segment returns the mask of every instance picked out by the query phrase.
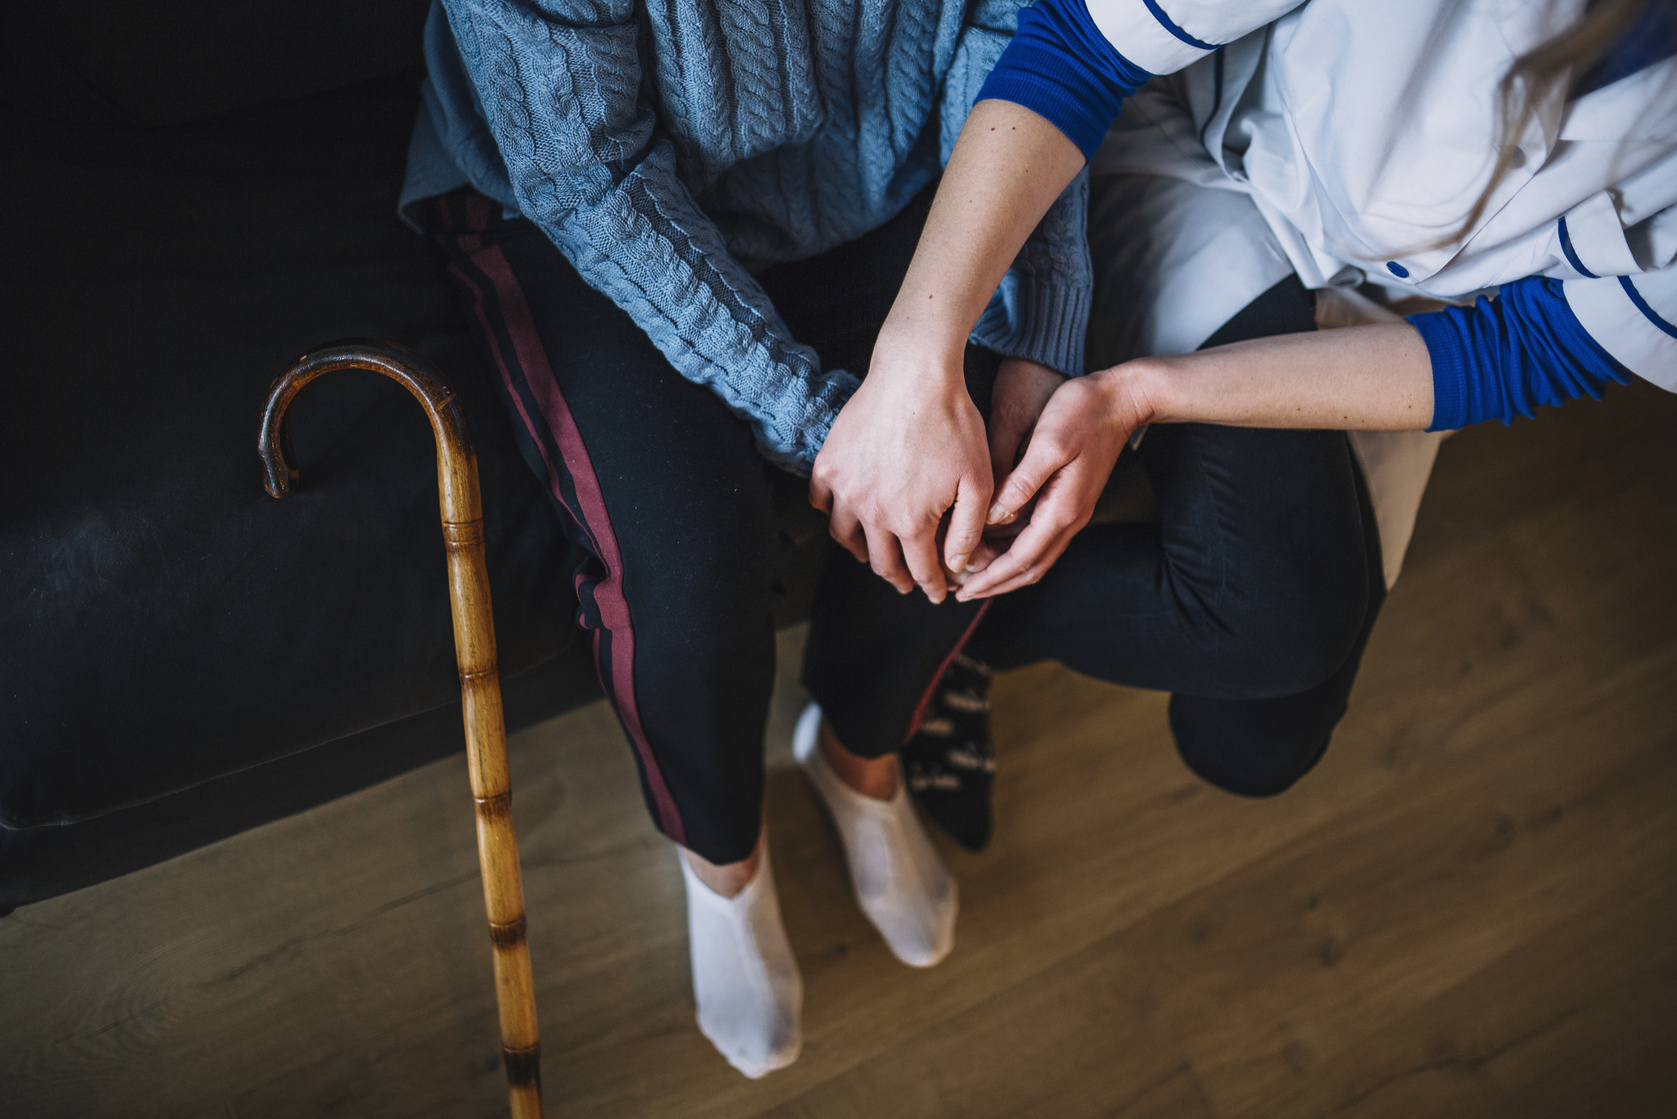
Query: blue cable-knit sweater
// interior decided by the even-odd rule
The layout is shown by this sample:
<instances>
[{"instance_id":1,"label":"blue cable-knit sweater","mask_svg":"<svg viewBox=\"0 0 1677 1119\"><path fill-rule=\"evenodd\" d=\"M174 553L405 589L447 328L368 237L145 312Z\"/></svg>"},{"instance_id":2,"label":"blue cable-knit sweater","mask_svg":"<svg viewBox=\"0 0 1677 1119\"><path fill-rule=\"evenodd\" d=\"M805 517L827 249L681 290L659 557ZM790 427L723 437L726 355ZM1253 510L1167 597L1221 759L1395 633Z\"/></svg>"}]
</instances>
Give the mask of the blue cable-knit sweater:
<instances>
[{"instance_id":1,"label":"blue cable-knit sweater","mask_svg":"<svg viewBox=\"0 0 1677 1119\"><path fill-rule=\"evenodd\" d=\"M774 263L810 257L858 237L886 222L939 174L984 79L1009 42L1022 0L435 0L426 33L429 74L401 205L468 184L541 227L589 283L627 311L682 375L711 389L753 426L766 456L806 474L856 378L845 370L823 370L815 353L792 337L752 274ZM1080 374L1092 281L1084 233L1086 186L1081 176L1051 210L1018 258L974 331L974 340L1000 352Z\"/></svg>"}]
</instances>

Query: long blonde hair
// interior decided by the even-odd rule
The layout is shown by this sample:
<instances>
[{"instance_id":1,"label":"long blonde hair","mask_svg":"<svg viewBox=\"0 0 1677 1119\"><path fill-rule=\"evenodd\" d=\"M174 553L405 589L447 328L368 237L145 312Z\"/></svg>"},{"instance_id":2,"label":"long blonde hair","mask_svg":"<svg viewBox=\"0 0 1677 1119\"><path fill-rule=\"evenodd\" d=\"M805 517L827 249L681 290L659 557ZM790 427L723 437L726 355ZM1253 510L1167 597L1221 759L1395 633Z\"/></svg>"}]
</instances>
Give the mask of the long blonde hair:
<instances>
[{"instance_id":1,"label":"long blonde hair","mask_svg":"<svg viewBox=\"0 0 1677 1119\"><path fill-rule=\"evenodd\" d=\"M1662 4L1677 15L1677 0L1593 0L1583 17L1566 30L1517 58L1499 84L1500 120L1499 156L1491 178L1460 228L1445 243L1457 242L1468 234L1483 215L1497 187L1521 159L1516 141L1523 135L1541 107L1596 64L1647 11Z\"/></svg>"}]
</instances>

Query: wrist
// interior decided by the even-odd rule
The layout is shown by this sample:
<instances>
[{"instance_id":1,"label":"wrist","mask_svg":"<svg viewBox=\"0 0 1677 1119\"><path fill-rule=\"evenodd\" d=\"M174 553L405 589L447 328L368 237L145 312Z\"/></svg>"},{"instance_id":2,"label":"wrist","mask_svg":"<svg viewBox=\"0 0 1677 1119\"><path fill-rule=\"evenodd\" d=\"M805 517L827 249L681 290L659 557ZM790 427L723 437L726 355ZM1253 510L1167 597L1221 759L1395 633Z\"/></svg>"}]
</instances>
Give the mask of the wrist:
<instances>
[{"instance_id":1,"label":"wrist","mask_svg":"<svg viewBox=\"0 0 1677 1119\"><path fill-rule=\"evenodd\" d=\"M950 331L927 327L908 327L888 321L877 337L869 368L869 379L877 378L891 382L946 387L953 384L964 385L965 335L953 336Z\"/></svg>"},{"instance_id":2,"label":"wrist","mask_svg":"<svg viewBox=\"0 0 1677 1119\"><path fill-rule=\"evenodd\" d=\"M1127 430L1167 420L1171 414L1168 406L1170 383L1168 367L1148 359L1138 359L1088 376L1100 383L1112 421Z\"/></svg>"}]
</instances>

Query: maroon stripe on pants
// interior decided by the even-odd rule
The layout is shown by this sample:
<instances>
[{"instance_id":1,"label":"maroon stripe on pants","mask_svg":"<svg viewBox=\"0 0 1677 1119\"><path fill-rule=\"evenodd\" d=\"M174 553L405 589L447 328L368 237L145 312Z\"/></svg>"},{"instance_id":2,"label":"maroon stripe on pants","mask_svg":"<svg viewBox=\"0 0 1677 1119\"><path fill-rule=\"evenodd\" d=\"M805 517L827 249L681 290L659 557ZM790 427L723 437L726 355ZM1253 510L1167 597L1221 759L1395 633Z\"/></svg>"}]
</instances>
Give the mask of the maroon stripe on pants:
<instances>
[{"instance_id":1,"label":"maroon stripe on pants","mask_svg":"<svg viewBox=\"0 0 1677 1119\"><path fill-rule=\"evenodd\" d=\"M457 264L450 264L447 270L473 292L474 310L511 401L543 462L549 487L555 498L579 524L585 523L565 498L558 473L536 426L527 412L521 395L516 390L502 348L500 335L491 322L484 294L479 284ZM479 198L474 197L463 200L468 216L468 227L478 229L485 225L489 216L488 205ZM455 234L453 238L459 250L475 262L482 249L482 237L477 234Z\"/></svg>"},{"instance_id":2,"label":"maroon stripe on pants","mask_svg":"<svg viewBox=\"0 0 1677 1119\"><path fill-rule=\"evenodd\" d=\"M506 356L500 347L481 298L477 302L478 312L507 391L544 460L553 494L588 531L608 574L593 589L602 628L611 632L610 689L623 727L639 757L658 812L661 830L676 843L685 844L685 826L643 727L634 686L634 632L629 607L623 592L623 562L596 473L581 435L551 367L524 294L508 261L498 246L482 247L478 237L461 237L460 244L493 287L515 360L559 449L580 509L570 509L562 493L557 469L546 454L543 433L524 409ZM488 216L488 203L473 198L468 206L473 227ZM594 635L595 660L604 687L607 679L600 660L601 640L598 629Z\"/></svg>"},{"instance_id":3,"label":"maroon stripe on pants","mask_svg":"<svg viewBox=\"0 0 1677 1119\"><path fill-rule=\"evenodd\" d=\"M913 711L907 732L904 737L905 744L918 733L938 684L943 678L954 660L968 643L995 599L986 599L963 632L959 639L940 664Z\"/></svg>"}]
</instances>

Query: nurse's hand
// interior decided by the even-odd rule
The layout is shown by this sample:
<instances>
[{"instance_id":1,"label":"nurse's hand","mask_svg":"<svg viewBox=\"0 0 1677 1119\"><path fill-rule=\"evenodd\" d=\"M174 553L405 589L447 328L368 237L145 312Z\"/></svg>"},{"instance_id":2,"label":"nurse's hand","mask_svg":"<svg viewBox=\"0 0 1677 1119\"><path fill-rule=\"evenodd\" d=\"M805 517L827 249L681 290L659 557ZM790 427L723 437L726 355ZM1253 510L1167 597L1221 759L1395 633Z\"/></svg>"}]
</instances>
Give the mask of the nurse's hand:
<instances>
[{"instance_id":1,"label":"nurse's hand","mask_svg":"<svg viewBox=\"0 0 1677 1119\"><path fill-rule=\"evenodd\" d=\"M1117 369L1068 380L1054 393L1038 419L1024 455L999 486L987 520L993 525L1011 525L1034 498L1036 502L1026 526L999 555L981 554L982 567L969 575L956 595L960 602L994 596L1035 583L1053 566L1077 532L1088 523L1124 444L1150 414L1146 403Z\"/></svg>"},{"instance_id":2,"label":"nurse's hand","mask_svg":"<svg viewBox=\"0 0 1677 1119\"><path fill-rule=\"evenodd\" d=\"M946 544L950 570L958 573L979 541L994 486L982 418L966 391L961 348L948 353L909 354L881 342L867 377L838 416L813 466L810 503L829 514L831 536L903 594L918 585L935 604L948 594L948 573L939 552L939 532L945 512L951 513Z\"/></svg>"}]
</instances>

